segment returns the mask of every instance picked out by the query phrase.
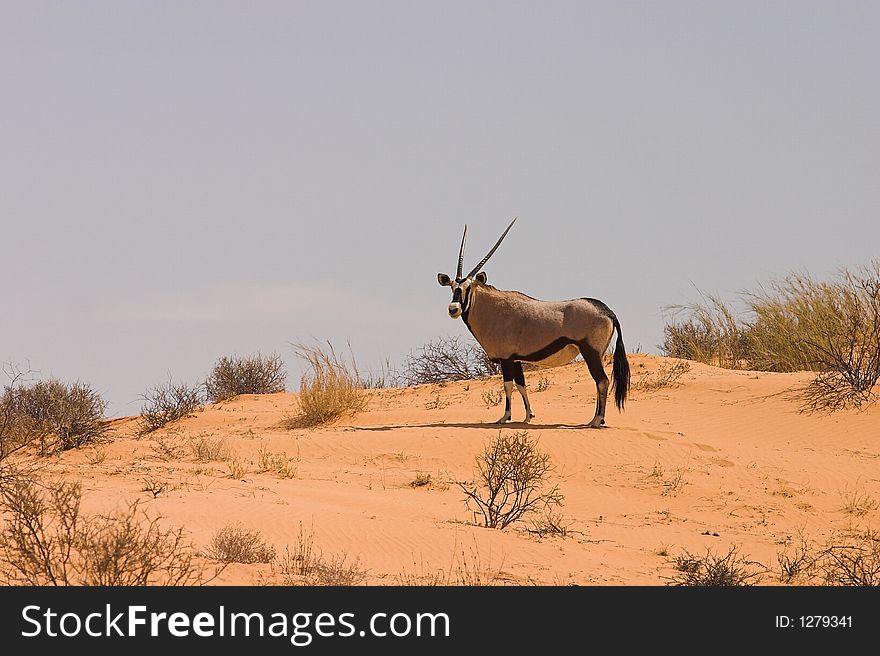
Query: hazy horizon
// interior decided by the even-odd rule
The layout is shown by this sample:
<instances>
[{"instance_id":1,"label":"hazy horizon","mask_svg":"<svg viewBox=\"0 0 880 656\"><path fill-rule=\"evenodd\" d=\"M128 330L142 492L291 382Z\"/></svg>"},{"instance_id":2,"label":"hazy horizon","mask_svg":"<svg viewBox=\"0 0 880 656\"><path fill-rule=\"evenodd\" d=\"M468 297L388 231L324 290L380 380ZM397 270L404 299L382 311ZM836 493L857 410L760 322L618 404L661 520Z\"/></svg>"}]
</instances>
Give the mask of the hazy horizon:
<instances>
[{"instance_id":1,"label":"hazy horizon","mask_svg":"<svg viewBox=\"0 0 880 656\"><path fill-rule=\"evenodd\" d=\"M365 371L392 362L440 335L468 335L464 325L445 316L450 292L436 284L437 271L453 273L463 226L469 226L466 266L479 260L515 215L519 221L485 269L491 284L549 300L587 296L601 299L619 315L627 349L655 352L662 339L663 307L695 299L695 288L728 296L797 269L825 279L842 267L859 267L879 255L880 87L878 80L880 4L853 2L624 3L614 2L203 2L158 4L130 2L1 2L0 7L0 180L0 222L7 268L0 317L0 358L64 380L88 381L108 399L110 416L138 414L142 392L169 379L198 383L221 355L275 352L284 357L295 389L299 368L289 344L317 338L351 350Z\"/></svg>"}]
</instances>

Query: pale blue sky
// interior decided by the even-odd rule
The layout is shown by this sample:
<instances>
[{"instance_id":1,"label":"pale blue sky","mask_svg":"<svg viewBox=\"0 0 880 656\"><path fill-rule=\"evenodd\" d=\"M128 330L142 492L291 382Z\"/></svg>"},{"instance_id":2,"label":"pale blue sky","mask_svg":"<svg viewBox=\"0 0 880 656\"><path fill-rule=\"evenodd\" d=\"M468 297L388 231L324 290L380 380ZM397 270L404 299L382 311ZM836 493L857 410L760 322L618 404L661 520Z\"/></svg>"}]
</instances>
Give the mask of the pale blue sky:
<instances>
[{"instance_id":1,"label":"pale blue sky","mask_svg":"<svg viewBox=\"0 0 880 656\"><path fill-rule=\"evenodd\" d=\"M518 222L485 270L494 285L548 299L593 296L606 302L621 319L627 346L655 352L662 337L662 307L694 298L693 286L726 295L797 268L820 276L876 258L880 236L880 3L862 2L15 2L0 0L0 240L5 265L0 310L0 356L64 379L89 381L106 395L113 415L138 413L140 393L168 377L199 381L220 355L275 351L286 359L294 388L298 367L288 343L313 337L350 344L363 369L400 358L433 337L467 332L445 315L450 292L436 284L435 273L454 269L462 225L469 223L468 264L481 257L514 215Z\"/></svg>"}]
</instances>

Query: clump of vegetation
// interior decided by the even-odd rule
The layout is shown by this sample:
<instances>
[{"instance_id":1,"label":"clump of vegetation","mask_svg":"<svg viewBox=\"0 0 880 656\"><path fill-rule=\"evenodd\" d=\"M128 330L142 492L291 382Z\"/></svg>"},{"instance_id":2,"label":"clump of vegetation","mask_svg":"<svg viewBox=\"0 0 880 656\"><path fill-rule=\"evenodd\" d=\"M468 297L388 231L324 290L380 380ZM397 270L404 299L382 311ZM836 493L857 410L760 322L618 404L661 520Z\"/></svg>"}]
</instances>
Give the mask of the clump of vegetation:
<instances>
[{"instance_id":1,"label":"clump of vegetation","mask_svg":"<svg viewBox=\"0 0 880 656\"><path fill-rule=\"evenodd\" d=\"M497 585L503 582L503 562L496 568L483 563L478 550L474 547L467 551L463 549L454 551L451 561L446 568L428 569L424 562L414 563L412 569L406 569L397 576L398 584L405 586L444 586L489 587Z\"/></svg>"},{"instance_id":2,"label":"clump of vegetation","mask_svg":"<svg viewBox=\"0 0 880 656\"><path fill-rule=\"evenodd\" d=\"M418 472L417 473L413 481L410 482L410 486L414 488L426 487L431 485L433 481L430 473Z\"/></svg>"},{"instance_id":3,"label":"clump of vegetation","mask_svg":"<svg viewBox=\"0 0 880 656\"><path fill-rule=\"evenodd\" d=\"M880 533L870 530L837 536L817 557L816 561L826 584L836 586L853 586L866 587L880 586Z\"/></svg>"},{"instance_id":4,"label":"clump of vegetation","mask_svg":"<svg viewBox=\"0 0 880 656\"><path fill-rule=\"evenodd\" d=\"M202 408L203 399L201 389L182 383L176 383L170 380L166 385L158 385L146 391L142 397L143 403L140 415L142 423L141 433L145 434L159 429L170 423L193 415Z\"/></svg>"},{"instance_id":5,"label":"clump of vegetation","mask_svg":"<svg viewBox=\"0 0 880 656\"><path fill-rule=\"evenodd\" d=\"M425 408L428 410L433 410L442 409L448 407L449 402L441 397L440 389L434 391L434 395L432 398L425 402Z\"/></svg>"},{"instance_id":6,"label":"clump of vegetation","mask_svg":"<svg viewBox=\"0 0 880 656\"><path fill-rule=\"evenodd\" d=\"M309 366L300 379L299 406L299 413L290 420L289 425L293 427L310 427L326 425L345 417L354 415L364 410L369 398L369 392L361 382L356 365L353 360L349 364L337 354L330 343L326 350L318 346L294 345L296 355Z\"/></svg>"},{"instance_id":7,"label":"clump of vegetation","mask_svg":"<svg viewBox=\"0 0 880 656\"><path fill-rule=\"evenodd\" d=\"M539 393L545 391L550 388L552 384L549 378L545 375L541 375L538 379L534 391Z\"/></svg>"},{"instance_id":8,"label":"clump of vegetation","mask_svg":"<svg viewBox=\"0 0 880 656\"><path fill-rule=\"evenodd\" d=\"M562 537L567 537L572 523L560 512L554 512L549 508L544 514L531 520L531 527L527 529L527 532L540 538L551 536Z\"/></svg>"},{"instance_id":9,"label":"clump of vegetation","mask_svg":"<svg viewBox=\"0 0 880 656\"><path fill-rule=\"evenodd\" d=\"M100 394L88 385L80 382L69 384L53 379L26 385L9 385L0 398L0 407L5 424L4 450L14 449L27 444L38 443L41 454L48 454L94 443L106 434L107 426L103 415L107 404Z\"/></svg>"},{"instance_id":10,"label":"clump of vegetation","mask_svg":"<svg viewBox=\"0 0 880 656\"><path fill-rule=\"evenodd\" d=\"M476 342L457 336L441 337L422 346L417 352L406 357L398 374L400 385L411 386L477 379L493 375L500 371L499 366L490 360L483 349Z\"/></svg>"},{"instance_id":11,"label":"clump of vegetation","mask_svg":"<svg viewBox=\"0 0 880 656\"><path fill-rule=\"evenodd\" d=\"M746 309L739 314L719 298L705 295L703 301L677 308L677 317L685 314L684 320L675 319L665 327L664 351L670 356L701 361L728 368L742 368L763 371L815 371L817 376L801 391L804 411L832 411L852 407L860 407L876 400L874 388L880 378L880 263L875 262L855 271L844 269L832 281L818 281L805 274L791 274L756 291L740 294L740 301Z\"/></svg>"},{"instance_id":12,"label":"clump of vegetation","mask_svg":"<svg viewBox=\"0 0 880 656\"><path fill-rule=\"evenodd\" d=\"M305 533L301 522L297 542L292 551L288 546L283 555L276 560L273 568L284 586L300 584L320 586L352 586L363 582L368 573L361 568L358 560L349 561L345 554L326 557L314 547L314 530Z\"/></svg>"},{"instance_id":13,"label":"clump of vegetation","mask_svg":"<svg viewBox=\"0 0 880 656\"><path fill-rule=\"evenodd\" d=\"M548 454L539 449L536 441L530 438L527 431L504 435L500 433L476 458L477 473L476 482L458 482L459 486L466 496L464 501L475 514L480 513L485 527L502 529L531 513L543 511L562 504L564 498L557 485L546 488L547 480L554 469Z\"/></svg>"},{"instance_id":14,"label":"clump of vegetation","mask_svg":"<svg viewBox=\"0 0 880 656\"><path fill-rule=\"evenodd\" d=\"M289 457L286 452L273 453L261 447L259 451L258 473L271 472L282 478L295 478L297 474L297 468L298 458Z\"/></svg>"},{"instance_id":15,"label":"clump of vegetation","mask_svg":"<svg viewBox=\"0 0 880 656\"><path fill-rule=\"evenodd\" d=\"M690 371L690 363L684 360L678 360L671 364L665 363L659 367L656 371L642 375L633 385L633 389L647 392L654 391L665 388L670 388L679 386L681 377L686 373Z\"/></svg>"},{"instance_id":16,"label":"clump of vegetation","mask_svg":"<svg viewBox=\"0 0 880 656\"><path fill-rule=\"evenodd\" d=\"M493 389L482 392L482 400L488 409L489 408L499 405L502 402L503 398L502 392L496 389Z\"/></svg>"},{"instance_id":17,"label":"clump of vegetation","mask_svg":"<svg viewBox=\"0 0 880 656\"><path fill-rule=\"evenodd\" d=\"M284 391L286 375L283 362L280 356L274 354L266 356L258 354L245 357L222 357L216 364L205 382L206 397L211 404L229 399L242 394L270 394Z\"/></svg>"},{"instance_id":18,"label":"clump of vegetation","mask_svg":"<svg viewBox=\"0 0 880 656\"><path fill-rule=\"evenodd\" d=\"M777 553L777 560L780 568L779 581L785 584L793 584L805 577L810 578L814 571L816 559L812 553L808 542L802 531L798 531L798 543L794 546L794 551L790 554L786 551Z\"/></svg>"},{"instance_id":19,"label":"clump of vegetation","mask_svg":"<svg viewBox=\"0 0 880 656\"><path fill-rule=\"evenodd\" d=\"M793 554L782 552L776 555L780 566L779 580L784 583L815 583L833 586L846 586L867 587L880 586L880 533L870 529L862 531L858 530L840 531L831 536L824 545L816 545L808 541L803 535L799 535L799 542Z\"/></svg>"},{"instance_id":20,"label":"clump of vegetation","mask_svg":"<svg viewBox=\"0 0 880 656\"><path fill-rule=\"evenodd\" d=\"M130 504L126 510L114 513L88 516L81 514L81 486L77 483L63 482L39 483L28 476L4 480L0 490L0 502L8 518L0 534L0 572L7 583L41 586L91 585L100 586L191 585L205 583L204 569L197 564L195 551L185 539L183 529L162 529L158 517L151 518L141 511L137 502Z\"/></svg>"},{"instance_id":21,"label":"clump of vegetation","mask_svg":"<svg viewBox=\"0 0 880 656\"><path fill-rule=\"evenodd\" d=\"M275 550L258 531L248 529L240 524L230 524L216 532L206 553L208 557L224 563L242 563L246 564L271 562L275 557Z\"/></svg>"},{"instance_id":22,"label":"clump of vegetation","mask_svg":"<svg viewBox=\"0 0 880 656\"><path fill-rule=\"evenodd\" d=\"M671 581L674 585L685 586L748 586L753 585L759 581L765 568L758 563L747 558L740 554L737 547L733 546L725 555L716 555L710 550L702 557L696 556L686 551L675 560L675 568L678 572Z\"/></svg>"},{"instance_id":23,"label":"clump of vegetation","mask_svg":"<svg viewBox=\"0 0 880 656\"><path fill-rule=\"evenodd\" d=\"M746 358L747 345L744 333L745 328L733 309L719 297L704 293L703 300L687 305L673 307L673 320L664 325L664 340L661 347L667 356L686 360L692 360L732 369L741 367Z\"/></svg>"},{"instance_id":24,"label":"clump of vegetation","mask_svg":"<svg viewBox=\"0 0 880 656\"><path fill-rule=\"evenodd\" d=\"M194 437L190 437L188 443L195 459L200 462L215 462L228 460L230 456L229 449L224 438L214 438L209 434L201 433Z\"/></svg>"},{"instance_id":25,"label":"clump of vegetation","mask_svg":"<svg viewBox=\"0 0 880 656\"><path fill-rule=\"evenodd\" d=\"M878 507L877 501L867 493L863 491L856 490L842 495L843 499L843 511L848 514L858 517L862 517Z\"/></svg>"}]
</instances>

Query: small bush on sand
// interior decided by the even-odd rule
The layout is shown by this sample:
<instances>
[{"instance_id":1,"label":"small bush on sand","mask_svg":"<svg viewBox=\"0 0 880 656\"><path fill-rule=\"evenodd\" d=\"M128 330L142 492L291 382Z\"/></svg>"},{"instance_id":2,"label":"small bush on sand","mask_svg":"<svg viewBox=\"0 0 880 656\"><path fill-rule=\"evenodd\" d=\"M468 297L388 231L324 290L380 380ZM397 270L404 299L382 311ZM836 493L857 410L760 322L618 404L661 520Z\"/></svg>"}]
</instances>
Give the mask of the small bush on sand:
<instances>
[{"instance_id":1,"label":"small bush on sand","mask_svg":"<svg viewBox=\"0 0 880 656\"><path fill-rule=\"evenodd\" d=\"M517 521L527 514L546 510L562 504L563 498L557 485L545 490L548 476L554 470L548 454L538 449L536 441L530 438L527 431L505 435L499 434L476 458L477 473L476 482L458 482L459 487L466 495L465 502L475 515L480 513L485 527L502 529Z\"/></svg>"},{"instance_id":2,"label":"small bush on sand","mask_svg":"<svg viewBox=\"0 0 880 656\"><path fill-rule=\"evenodd\" d=\"M9 379L9 382L0 394L0 464L11 454L28 446L29 435L22 423L23 417L16 412L16 406L14 402L18 388L21 384L25 374L10 364L9 369L3 368Z\"/></svg>"},{"instance_id":3,"label":"small bush on sand","mask_svg":"<svg viewBox=\"0 0 880 656\"><path fill-rule=\"evenodd\" d=\"M46 454L78 447L95 442L105 434L107 429L103 414L107 404L101 396L88 385L80 382L69 384L53 379L27 385L8 387L0 402L4 414L9 417L8 431L12 437L11 441L18 444L38 442L41 453Z\"/></svg>"},{"instance_id":4,"label":"small bush on sand","mask_svg":"<svg viewBox=\"0 0 880 656\"><path fill-rule=\"evenodd\" d=\"M362 385L355 362L348 363L337 354L329 342L327 348L298 344L294 345L296 355L308 365L300 380L299 411L288 423L288 427L310 427L326 425L347 416L352 416L365 409L370 393Z\"/></svg>"},{"instance_id":5,"label":"small bush on sand","mask_svg":"<svg viewBox=\"0 0 880 656\"><path fill-rule=\"evenodd\" d=\"M297 542L292 551L288 546L284 552L273 564L273 572L283 585L344 586L359 585L366 578L367 572L360 567L359 560L349 561L346 554L336 555L327 558L314 548L314 532L312 528L306 534L301 522Z\"/></svg>"},{"instance_id":6,"label":"small bush on sand","mask_svg":"<svg viewBox=\"0 0 880 656\"><path fill-rule=\"evenodd\" d=\"M0 572L7 583L43 586L52 585L137 586L150 585L193 585L205 582L204 570L197 564L195 552L185 539L183 529L162 529L157 518L151 518L141 511L137 502L130 504L126 510L109 514L86 516L81 513L81 489L79 483L53 482L44 485L30 478L6 479L0 491L0 502L8 518L0 534Z\"/></svg>"},{"instance_id":7,"label":"small bush on sand","mask_svg":"<svg viewBox=\"0 0 880 656\"><path fill-rule=\"evenodd\" d=\"M211 404L229 399L242 394L270 394L284 391L286 375L283 362L280 356L274 354L266 356L257 354L245 357L222 357L216 364L205 382L206 397Z\"/></svg>"},{"instance_id":8,"label":"small bush on sand","mask_svg":"<svg viewBox=\"0 0 880 656\"><path fill-rule=\"evenodd\" d=\"M191 416L201 409L203 400L201 390L183 383L176 383L170 381L164 385L158 385L148 390L143 395L143 404L140 415L142 424L141 431L144 434L154 431L178 420Z\"/></svg>"},{"instance_id":9,"label":"small bush on sand","mask_svg":"<svg viewBox=\"0 0 880 656\"><path fill-rule=\"evenodd\" d=\"M880 533L870 529L862 532L852 532L835 536L817 557L817 564L826 585L870 587L880 586Z\"/></svg>"},{"instance_id":10,"label":"small bush on sand","mask_svg":"<svg viewBox=\"0 0 880 656\"><path fill-rule=\"evenodd\" d=\"M417 352L406 357L398 376L401 385L410 386L476 379L494 375L500 371L499 367L489 359L484 350L476 342L457 336L439 338L422 346Z\"/></svg>"},{"instance_id":11,"label":"small bush on sand","mask_svg":"<svg viewBox=\"0 0 880 656\"><path fill-rule=\"evenodd\" d=\"M809 542L802 534L793 554L782 552L777 555L780 567L779 580L784 583L813 584L835 586L880 587L880 534L872 529L861 530L852 529L835 532L822 546Z\"/></svg>"},{"instance_id":12,"label":"small bush on sand","mask_svg":"<svg viewBox=\"0 0 880 656\"><path fill-rule=\"evenodd\" d=\"M709 549L704 557L696 556L686 551L676 559L675 566L677 573L672 579L672 584L682 586L748 586L753 585L759 581L764 570L763 566L740 555L737 546L732 546L726 555L720 556L715 554Z\"/></svg>"},{"instance_id":13,"label":"small bush on sand","mask_svg":"<svg viewBox=\"0 0 880 656\"><path fill-rule=\"evenodd\" d=\"M681 377L686 373L689 372L691 367L689 362L682 360L678 360L670 364L665 363L659 367L656 371L642 375L633 385L633 389L648 392L666 388L671 388L679 386Z\"/></svg>"},{"instance_id":14,"label":"small bush on sand","mask_svg":"<svg viewBox=\"0 0 880 656\"><path fill-rule=\"evenodd\" d=\"M224 563L243 563L247 564L271 562L275 557L275 550L258 531L250 530L239 524L230 524L216 532L206 553L207 556Z\"/></svg>"}]
</instances>

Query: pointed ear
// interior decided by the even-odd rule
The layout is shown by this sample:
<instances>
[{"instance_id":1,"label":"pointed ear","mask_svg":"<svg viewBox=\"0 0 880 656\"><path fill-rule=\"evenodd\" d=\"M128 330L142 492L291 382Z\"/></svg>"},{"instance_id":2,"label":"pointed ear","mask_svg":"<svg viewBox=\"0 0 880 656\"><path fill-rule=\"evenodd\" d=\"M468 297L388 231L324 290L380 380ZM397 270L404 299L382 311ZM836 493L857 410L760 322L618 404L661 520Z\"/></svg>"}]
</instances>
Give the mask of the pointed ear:
<instances>
[{"instance_id":1,"label":"pointed ear","mask_svg":"<svg viewBox=\"0 0 880 656\"><path fill-rule=\"evenodd\" d=\"M438 273L437 276L438 283L442 286L451 286L451 281L450 277L446 274L442 273Z\"/></svg>"},{"instance_id":2,"label":"pointed ear","mask_svg":"<svg viewBox=\"0 0 880 656\"><path fill-rule=\"evenodd\" d=\"M475 276L475 280L481 284L485 284L487 281L487 274L484 272L480 272Z\"/></svg>"}]
</instances>

